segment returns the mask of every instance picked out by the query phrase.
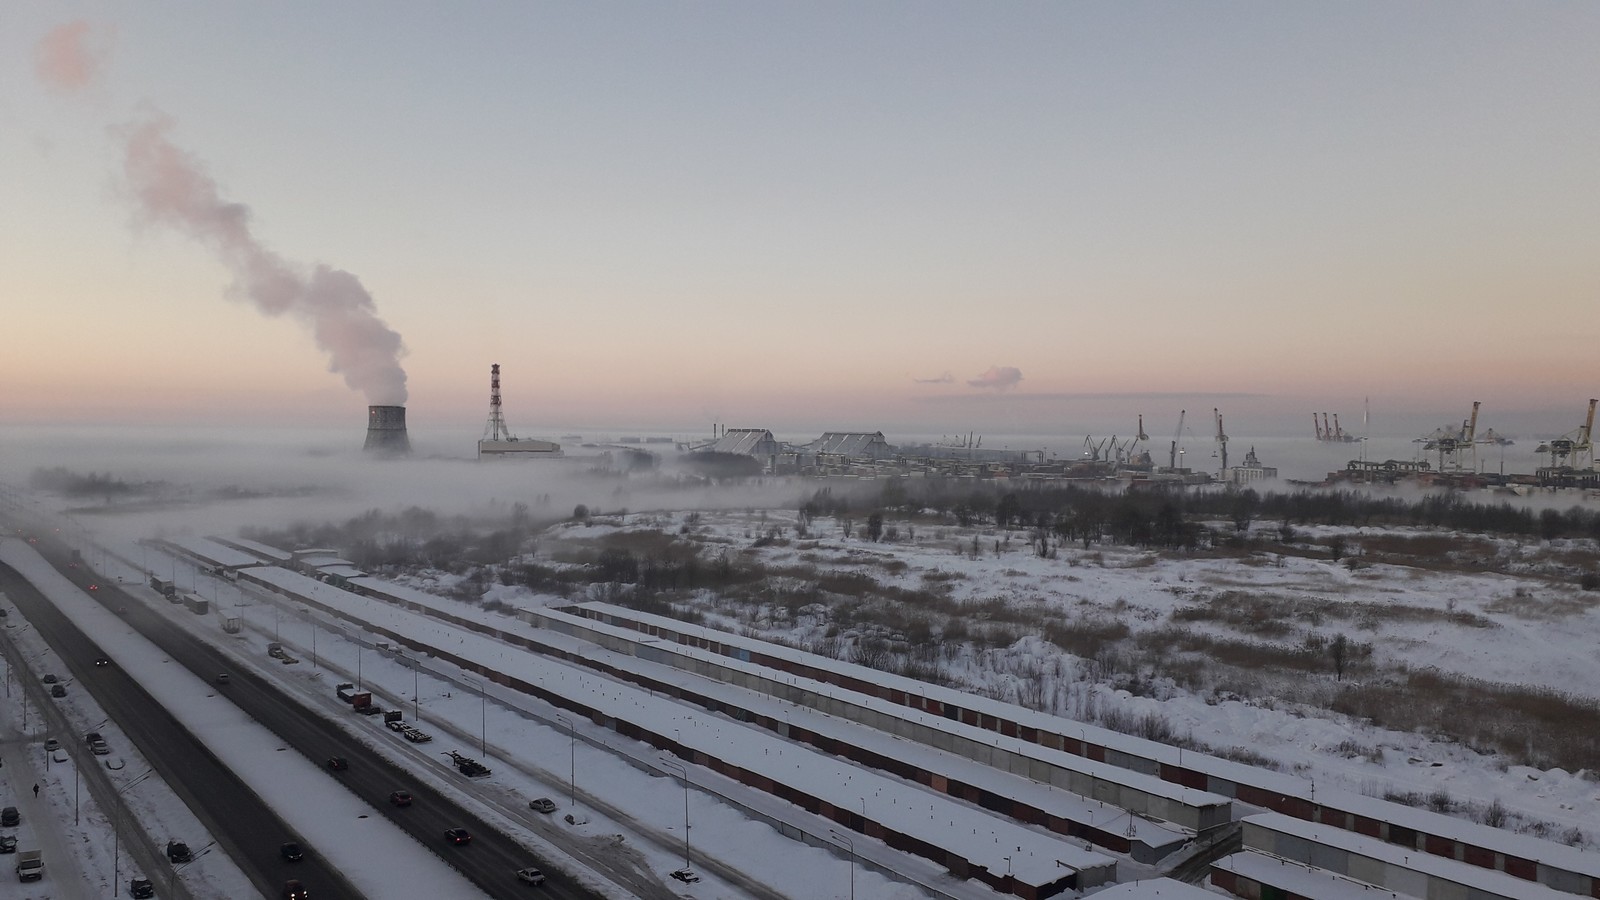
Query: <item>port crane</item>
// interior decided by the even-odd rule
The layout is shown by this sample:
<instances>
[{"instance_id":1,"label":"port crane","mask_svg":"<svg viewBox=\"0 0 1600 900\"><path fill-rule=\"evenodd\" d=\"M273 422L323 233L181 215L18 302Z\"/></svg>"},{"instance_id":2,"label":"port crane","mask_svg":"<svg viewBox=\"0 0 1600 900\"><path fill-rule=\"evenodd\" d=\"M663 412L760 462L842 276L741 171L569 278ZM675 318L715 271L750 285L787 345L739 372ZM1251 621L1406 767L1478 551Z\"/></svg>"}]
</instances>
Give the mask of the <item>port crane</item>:
<instances>
[{"instance_id":1,"label":"port crane","mask_svg":"<svg viewBox=\"0 0 1600 900\"><path fill-rule=\"evenodd\" d=\"M1482 401L1473 401L1470 419L1463 421L1462 427L1455 433L1436 434L1425 441L1424 449L1437 452L1439 461L1439 471L1461 471L1459 454L1464 450L1471 454L1471 470L1477 471L1476 440L1476 426Z\"/></svg>"},{"instance_id":2,"label":"port crane","mask_svg":"<svg viewBox=\"0 0 1600 900\"><path fill-rule=\"evenodd\" d=\"M1550 455L1550 468L1568 467L1573 468L1585 468L1583 461L1587 458L1589 469L1594 467L1592 432L1598 399L1591 397L1584 425L1575 430L1541 445L1535 449L1537 453Z\"/></svg>"},{"instance_id":3,"label":"port crane","mask_svg":"<svg viewBox=\"0 0 1600 900\"><path fill-rule=\"evenodd\" d=\"M1223 420L1218 409L1213 409L1215 424L1215 439L1219 446L1220 460L1221 464L1220 473L1222 478L1226 479L1227 475L1228 462L1227 447L1228 437L1224 431Z\"/></svg>"},{"instance_id":4,"label":"port crane","mask_svg":"<svg viewBox=\"0 0 1600 900\"><path fill-rule=\"evenodd\" d=\"M1173 471L1177 471L1178 443L1182 434L1183 426L1186 414L1186 410L1180 410L1180 415L1177 428L1170 446L1169 457L1169 469Z\"/></svg>"}]
</instances>

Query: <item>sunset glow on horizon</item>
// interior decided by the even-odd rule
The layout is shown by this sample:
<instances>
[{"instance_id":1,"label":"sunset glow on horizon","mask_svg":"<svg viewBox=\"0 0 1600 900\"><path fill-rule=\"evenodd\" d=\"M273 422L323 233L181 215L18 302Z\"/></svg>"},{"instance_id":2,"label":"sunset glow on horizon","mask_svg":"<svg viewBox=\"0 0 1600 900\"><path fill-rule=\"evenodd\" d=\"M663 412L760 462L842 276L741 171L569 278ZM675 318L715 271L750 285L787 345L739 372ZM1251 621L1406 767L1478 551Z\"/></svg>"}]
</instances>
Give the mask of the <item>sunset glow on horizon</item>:
<instances>
[{"instance_id":1,"label":"sunset glow on horizon","mask_svg":"<svg viewBox=\"0 0 1600 900\"><path fill-rule=\"evenodd\" d=\"M165 3L12 9L0 40L0 185L0 283L8 351L0 357L0 424L359 421L369 397L405 396L414 421L481 421L491 362L505 366L507 413L524 431L580 423L711 424L1048 428L1227 405L1251 427L1297 430L1313 408L1359 414L1364 398L1430 420L1458 420L1473 401L1565 431L1599 389L1593 339L1600 330L1600 8L1583 4L1021 4L489 6L465 10L413 3L204 8ZM155 124L192 167L153 173L130 153Z\"/></svg>"}]
</instances>

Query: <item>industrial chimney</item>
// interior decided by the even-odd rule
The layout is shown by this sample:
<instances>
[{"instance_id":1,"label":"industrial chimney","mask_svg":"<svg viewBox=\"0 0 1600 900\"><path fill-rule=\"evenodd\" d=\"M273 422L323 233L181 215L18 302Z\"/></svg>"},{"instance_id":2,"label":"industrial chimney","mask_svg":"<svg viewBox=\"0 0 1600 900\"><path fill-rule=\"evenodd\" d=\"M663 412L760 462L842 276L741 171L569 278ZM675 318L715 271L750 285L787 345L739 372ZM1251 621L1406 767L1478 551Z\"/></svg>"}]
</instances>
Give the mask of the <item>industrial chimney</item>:
<instances>
[{"instance_id":1,"label":"industrial chimney","mask_svg":"<svg viewBox=\"0 0 1600 900\"><path fill-rule=\"evenodd\" d=\"M395 456L408 455L411 451L407 433L404 406L390 406L374 405L369 407L369 422L364 447L365 452L383 456Z\"/></svg>"}]
</instances>

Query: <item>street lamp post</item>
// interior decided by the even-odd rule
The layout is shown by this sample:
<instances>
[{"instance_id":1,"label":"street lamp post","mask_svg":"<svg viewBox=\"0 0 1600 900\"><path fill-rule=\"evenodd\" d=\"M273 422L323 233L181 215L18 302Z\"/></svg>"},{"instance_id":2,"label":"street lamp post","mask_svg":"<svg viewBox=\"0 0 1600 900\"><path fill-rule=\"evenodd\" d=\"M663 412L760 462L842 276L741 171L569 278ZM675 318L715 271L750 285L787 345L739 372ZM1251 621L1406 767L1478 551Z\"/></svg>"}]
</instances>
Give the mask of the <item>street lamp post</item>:
<instances>
[{"instance_id":1,"label":"street lamp post","mask_svg":"<svg viewBox=\"0 0 1600 900\"><path fill-rule=\"evenodd\" d=\"M849 871L850 899L854 900L855 896L854 885L854 873L856 866L856 857L853 845L853 841L833 829L829 829L829 835L832 840L843 845L849 849L851 856Z\"/></svg>"},{"instance_id":2,"label":"street lamp post","mask_svg":"<svg viewBox=\"0 0 1600 900\"><path fill-rule=\"evenodd\" d=\"M116 805L116 817L113 829L114 845L114 852L113 897L119 896L120 884L120 833L122 825L122 812L125 805L119 801ZM131 781L121 788L120 794L125 795L135 786L153 774L155 770L151 769Z\"/></svg>"},{"instance_id":3,"label":"street lamp post","mask_svg":"<svg viewBox=\"0 0 1600 900\"><path fill-rule=\"evenodd\" d=\"M684 872L689 873L691 863L689 835L689 781L686 768L681 764L670 760L660 759L659 761L662 765L670 770L676 770L682 779L684 787L684 843L685 861Z\"/></svg>"},{"instance_id":4,"label":"street lamp post","mask_svg":"<svg viewBox=\"0 0 1600 900\"><path fill-rule=\"evenodd\" d=\"M573 723L569 718L564 715L556 714L555 719L566 725L569 731L570 748L569 769L569 802L572 807L576 807L575 794L575 733Z\"/></svg>"},{"instance_id":5,"label":"street lamp post","mask_svg":"<svg viewBox=\"0 0 1600 900\"><path fill-rule=\"evenodd\" d=\"M486 687L483 681L469 678L467 680L479 689L481 706L480 735L480 756L486 756Z\"/></svg>"}]
</instances>

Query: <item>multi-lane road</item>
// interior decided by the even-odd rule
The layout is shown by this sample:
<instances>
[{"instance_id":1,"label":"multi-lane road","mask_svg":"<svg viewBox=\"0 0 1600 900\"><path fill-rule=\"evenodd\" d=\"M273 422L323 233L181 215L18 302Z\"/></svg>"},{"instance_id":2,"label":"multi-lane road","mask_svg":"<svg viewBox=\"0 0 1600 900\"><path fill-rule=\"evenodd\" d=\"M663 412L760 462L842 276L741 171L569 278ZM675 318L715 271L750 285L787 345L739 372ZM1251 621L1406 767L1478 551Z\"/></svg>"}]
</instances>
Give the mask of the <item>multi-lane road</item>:
<instances>
[{"instance_id":1,"label":"multi-lane road","mask_svg":"<svg viewBox=\"0 0 1600 900\"><path fill-rule=\"evenodd\" d=\"M237 668L216 648L169 625L163 617L114 584L100 583L92 573L71 566L64 547L42 540L37 546L59 571L197 677L214 682L218 673L230 672L230 683L216 688L288 746L320 764L337 755L349 760L349 769L336 774L344 786L461 871L487 894L496 897L546 896L568 900L598 896L541 862L527 849L451 799L416 787L406 770L364 749L336 724L310 712L268 680ZM64 660L79 684L97 700L266 896L277 896L288 878L299 878L318 899L361 897L345 877L320 859L314 846L302 862L283 861L278 850L283 841L299 839L274 811L133 680L114 666L95 667L100 649L22 577L0 565L0 585ZM539 889L518 881L515 871L530 866L541 868L550 879ZM449 846L443 831L462 826L474 835L470 845ZM409 807L395 807L387 801L394 790L408 790L415 798ZM376 861L388 868L405 865L404 859ZM293 802L292 797L275 796L274 803Z\"/></svg>"}]
</instances>

